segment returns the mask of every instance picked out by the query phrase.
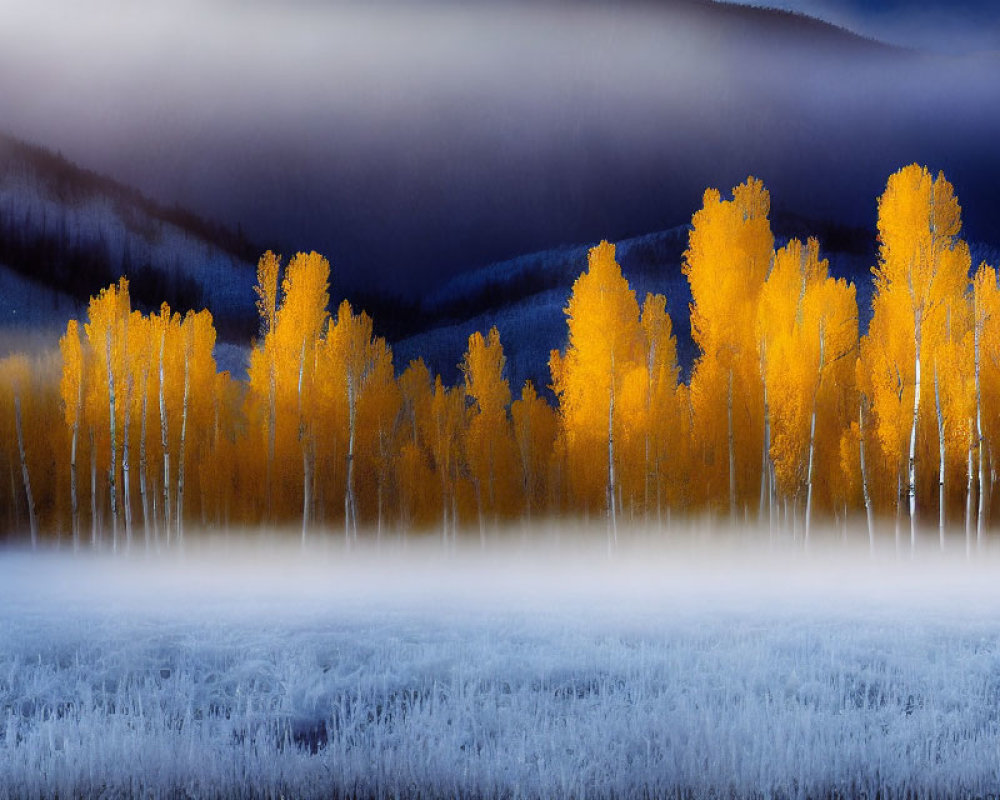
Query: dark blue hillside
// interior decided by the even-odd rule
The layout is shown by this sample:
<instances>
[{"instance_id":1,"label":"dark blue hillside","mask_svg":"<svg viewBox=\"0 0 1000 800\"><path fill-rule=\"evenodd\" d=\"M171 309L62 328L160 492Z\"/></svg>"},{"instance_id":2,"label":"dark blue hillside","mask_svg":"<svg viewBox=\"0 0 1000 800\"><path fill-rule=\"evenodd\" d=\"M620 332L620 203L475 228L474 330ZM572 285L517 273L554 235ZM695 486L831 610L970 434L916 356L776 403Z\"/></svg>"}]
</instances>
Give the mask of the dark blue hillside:
<instances>
[{"instance_id":1,"label":"dark blue hillside","mask_svg":"<svg viewBox=\"0 0 1000 800\"><path fill-rule=\"evenodd\" d=\"M531 379L539 388L549 385L548 357L551 350L566 347L566 326L564 308L576 278L586 269L588 250L595 242L534 253L460 274L426 297L419 307L423 328L401 337L393 344L397 368L402 370L411 359L423 357L432 372L439 372L446 381L457 382L460 378L458 367L470 334L497 325L507 357L508 376L515 397L525 379ZM616 257L640 304L648 292L665 294L677 341L683 379L687 378L697 353L691 338L689 308L691 300L689 285L680 268L688 242L688 225L616 242ZM872 287L870 270L876 259L875 231L836 225L778 212L773 221L777 247L794 238L819 237L822 255L830 260L830 274L856 283L861 328L868 327Z\"/></svg>"}]
</instances>

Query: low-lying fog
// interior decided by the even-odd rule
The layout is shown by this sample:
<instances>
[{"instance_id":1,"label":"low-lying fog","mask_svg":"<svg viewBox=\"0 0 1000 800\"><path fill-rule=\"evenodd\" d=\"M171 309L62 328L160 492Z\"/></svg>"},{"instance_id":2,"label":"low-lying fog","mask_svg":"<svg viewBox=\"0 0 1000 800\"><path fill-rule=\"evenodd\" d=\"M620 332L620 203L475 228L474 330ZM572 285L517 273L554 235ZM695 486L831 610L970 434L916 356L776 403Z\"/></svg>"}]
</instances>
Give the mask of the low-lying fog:
<instances>
[{"instance_id":1,"label":"low-lying fog","mask_svg":"<svg viewBox=\"0 0 1000 800\"><path fill-rule=\"evenodd\" d=\"M579 612L582 620L597 614L656 616L711 612L772 613L784 611L873 615L886 611L966 617L1000 599L1000 559L991 547L967 554L957 538L944 553L928 538L911 557L906 540L897 554L890 536L881 539L873 555L860 535L847 544L833 531L814 532L812 542L770 541L766 529L732 532L697 523L672 529L668 538L659 530L624 529L612 550L601 527L549 526L527 538L520 530L501 532L481 546L476 535L445 546L436 535L363 541L349 550L337 531L314 532L303 547L295 531L269 535L258 530L221 537L189 533L184 548L146 555L139 545L131 554L72 554L65 549L36 552L0 551L0 615L11 616L17 609L64 605L75 613L113 606L130 615L152 612L215 614L348 613L384 610L447 614L502 611Z\"/></svg>"}]
</instances>

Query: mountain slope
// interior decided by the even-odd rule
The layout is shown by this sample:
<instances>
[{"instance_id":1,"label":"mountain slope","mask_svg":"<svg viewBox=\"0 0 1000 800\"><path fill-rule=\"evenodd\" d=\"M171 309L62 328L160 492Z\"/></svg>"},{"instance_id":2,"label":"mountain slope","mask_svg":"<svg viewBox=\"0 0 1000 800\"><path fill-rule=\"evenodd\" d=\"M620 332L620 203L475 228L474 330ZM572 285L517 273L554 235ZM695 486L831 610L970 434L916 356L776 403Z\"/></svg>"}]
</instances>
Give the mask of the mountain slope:
<instances>
[{"instance_id":1,"label":"mountain slope","mask_svg":"<svg viewBox=\"0 0 1000 800\"><path fill-rule=\"evenodd\" d=\"M9 137L0 137L0 297L0 326L64 324L66 316L80 312L89 297L124 274L129 278L133 300L138 307L155 308L164 300L179 311L208 306L222 331L251 331L255 316L252 291L256 250L240 235L207 222L182 209L162 207L115 181L80 168L60 156Z\"/></svg>"}]
</instances>

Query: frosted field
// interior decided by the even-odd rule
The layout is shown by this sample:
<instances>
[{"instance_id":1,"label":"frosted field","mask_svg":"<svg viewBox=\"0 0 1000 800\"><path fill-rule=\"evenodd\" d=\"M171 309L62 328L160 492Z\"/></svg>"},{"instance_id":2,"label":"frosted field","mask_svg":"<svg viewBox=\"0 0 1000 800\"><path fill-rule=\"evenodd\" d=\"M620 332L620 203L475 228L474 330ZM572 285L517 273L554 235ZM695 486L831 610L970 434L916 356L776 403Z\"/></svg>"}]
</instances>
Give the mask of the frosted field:
<instances>
[{"instance_id":1,"label":"frosted field","mask_svg":"<svg viewBox=\"0 0 1000 800\"><path fill-rule=\"evenodd\" d=\"M987 797L1000 791L1000 561L919 560L770 553L756 559L737 547L718 553L625 545L613 559L580 547L443 555L436 545L346 555L337 547L303 553L262 544L252 550L214 549L156 561L0 552L0 797L656 797L689 798Z\"/></svg>"}]
</instances>

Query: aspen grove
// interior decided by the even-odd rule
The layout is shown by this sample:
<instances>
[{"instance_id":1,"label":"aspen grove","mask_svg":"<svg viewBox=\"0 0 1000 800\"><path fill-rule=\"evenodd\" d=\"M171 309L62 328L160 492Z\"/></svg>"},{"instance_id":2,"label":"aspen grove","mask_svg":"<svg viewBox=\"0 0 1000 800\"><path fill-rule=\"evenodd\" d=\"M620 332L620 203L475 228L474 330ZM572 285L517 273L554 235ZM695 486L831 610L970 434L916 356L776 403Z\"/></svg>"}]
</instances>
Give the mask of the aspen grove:
<instances>
[{"instance_id":1,"label":"aspen grove","mask_svg":"<svg viewBox=\"0 0 1000 800\"><path fill-rule=\"evenodd\" d=\"M90 300L86 322L70 321L55 353L33 359L17 354L0 361L0 528L30 532L31 544L63 538L75 548L158 549L183 545L187 530L285 526L306 541L323 529L354 543L360 537L421 529L450 542L463 531L483 540L511 522L561 517L600 520L613 547L622 522L664 524L680 515L708 514L734 524L749 522L808 544L819 524L863 519L869 543L891 535L898 549L915 548L919 532L933 533L943 549L951 536L969 552L983 543L989 523L1000 443L1000 289L994 267L971 264L956 196L945 177L914 164L892 174L878 203L878 248L870 329L861 336L854 285L830 275L818 240L792 240L776 250L769 220L770 193L752 177L726 197L710 188L693 218L682 269L692 288L691 331L698 352L688 383L681 382L674 329L662 294L636 298L606 241L594 247L566 302L567 344L549 358L554 408L537 385L509 386L498 329L470 335L458 385L448 386L419 359L398 366L386 341L373 335L372 319L345 301L330 313L330 264L319 253L299 253L288 261L266 252L258 264L259 333L252 345L246 382L219 371L213 356L216 334L209 311L176 314L165 304L154 314L133 310L125 277Z\"/></svg>"}]
</instances>

